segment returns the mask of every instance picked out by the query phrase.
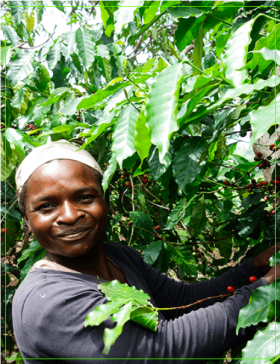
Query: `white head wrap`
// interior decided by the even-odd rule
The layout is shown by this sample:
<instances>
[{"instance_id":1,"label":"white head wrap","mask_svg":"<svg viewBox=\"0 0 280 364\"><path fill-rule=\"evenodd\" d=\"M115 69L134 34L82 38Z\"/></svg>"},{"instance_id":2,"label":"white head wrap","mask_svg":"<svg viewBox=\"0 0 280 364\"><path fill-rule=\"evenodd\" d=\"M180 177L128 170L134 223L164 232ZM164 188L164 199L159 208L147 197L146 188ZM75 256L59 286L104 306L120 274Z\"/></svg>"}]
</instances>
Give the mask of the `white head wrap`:
<instances>
[{"instance_id":1,"label":"white head wrap","mask_svg":"<svg viewBox=\"0 0 280 364\"><path fill-rule=\"evenodd\" d=\"M76 151L80 147L69 142L65 140L61 140L56 142L51 142L42 146L36 148L32 150L28 156L23 160L18 169L15 177L17 188L17 192L19 193L25 183L36 169L47 162L54 160L63 159L74 160L82 163L91 167L92 168L98 170L103 176L103 173L99 165L90 153L85 150Z\"/></svg>"}]
</instances>

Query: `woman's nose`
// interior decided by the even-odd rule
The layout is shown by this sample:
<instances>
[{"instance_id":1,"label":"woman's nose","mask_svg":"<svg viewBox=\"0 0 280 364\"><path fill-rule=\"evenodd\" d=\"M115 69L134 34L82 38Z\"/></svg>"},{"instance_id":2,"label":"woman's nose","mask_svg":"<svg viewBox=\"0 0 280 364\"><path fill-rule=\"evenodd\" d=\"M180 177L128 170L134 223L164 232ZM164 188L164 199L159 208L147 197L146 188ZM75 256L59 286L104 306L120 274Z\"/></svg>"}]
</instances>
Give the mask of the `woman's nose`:
<instances>
[{"instance_id":1,"label":"woman's nose","mask_svg":"<svg viewBox=\"0 0 280 364\"><path fill-rule=\"evenodd\" d=\"M63 224L74 224L78 221L77 220L81 219L85 217L85 212L81 211L78 206L76 206L68 201L65 201L59 210L59 215L57 219L57 223Z\"/></svg>"}]
</instances>

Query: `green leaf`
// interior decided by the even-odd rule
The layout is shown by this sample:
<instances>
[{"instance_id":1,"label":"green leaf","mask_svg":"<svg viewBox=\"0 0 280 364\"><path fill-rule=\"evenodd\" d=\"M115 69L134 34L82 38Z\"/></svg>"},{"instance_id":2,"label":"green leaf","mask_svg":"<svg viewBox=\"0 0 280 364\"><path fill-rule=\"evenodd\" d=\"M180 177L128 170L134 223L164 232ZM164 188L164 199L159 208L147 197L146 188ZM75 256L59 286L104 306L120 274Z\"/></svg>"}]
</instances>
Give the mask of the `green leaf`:
<instances>
[{"instance_id":1,"label":"green leaf","mask_svg":"<svg viewBox=\"0 0 280 364\"><path fill-rule=\"evenodd\" d=\"M47 54L47 59L46 57L48 64L49 68L52 69L56 66L57 62L60 60L61 54L61 43L57 43L55 44L54 44Z\"/></svg>"},{"instance_id":2,"label":"green leaf","mask_svg":"<svg viewBox=\"0 0 280 364\"><path fill-rule=\"evenodd\" d=\"M35 238L34 239L29 245L27 249L23 250L22 255L18 260L17 263L21 263L20 262L27 259L41 248L41 246Z\"/></svg>"},{"instance_id":3,"label":"green leaf","mask_svg":"<svg viewBox=\"0 0 280 364\"><path fill-rule=\"evenodd\" d=\"M228 89L225 93L219 100L219 101L208 108L208 111L215 109L221 105L226 101L240 96L241 95L249 95L253 93L254 91L263 89L265 87L273 87L277 86L280 82L280 77L274 75L272 76L266 80L259 79L256 83L252 84L245 84L238 86L240 87L232 88Z\"/></svg>"},{"instance_id":4,"label":"green leaf","mask_svg":"<svg viewBox=\"0 0 280 364\"><path fill-rule=\"evenodd\" d=\"M113 138L112 149L120 166L121 170L123 168L122 165L124 160L130 156L136 151L134 141L135 125L139 114L130 103L126 108L121 111L120 114L115 123L115 130L112 137Z\"/></svg>"},{"instance_id":5,"label":"green leaf","mask_svg":"<svg viewBox=\"0 0 280 364\"><path fill-rule=\"evenodd\" d=\"M276 50L271 50L265 47L260 50L250 52L253 53L258 53L262 54L263 58L266 60L271 60L275 62L275 63L279 65L280 63L280 51Z\"/></svg>"},{"instance_id":6,"label":"green leaf","mask_svg":"<svg viewBox=\"0 0 280 364\"><path fill-rule=\"evenodd\" d=\"M97 46L97 55L103 58L109 59L110 56L109 51L107 47L108 46L106 46L102 44L98 45Z\"/></svg>"},{"instance_id":7,"label":"green leaf","mask_svg":"<svg viewBox=\"0 0 280 364\"><path fill-rule=\"evenodd\" d=\"M6 25L6 35L7 39L11 42L13 46L17 45L18 41L19 41L19 37L15 30L12 26L8 25Z\"/></svg>"},{"instance_id":8,"label":"green leaf","mask_svg":"<svg viewBox=\"0 0 280 364\"><path fill-rule=\"evenodd\" d=\"M35 9L36 13L37 23L38 24L42 21L42 17L45 9L44 6L43 1L41 0L35 0Z\"/></svg>"},{"instance_id":9,"label":"green leaf","mask_svg":"<svg viewBox=\"0 0 280 364\"><path fill-rule=\"evenodd\" d=\"M232 238L230 238L224 239L227 237L231 235L231 234L229 231L221 230L217 232L215 232L215 239L220 240L218 239L222 239L224 240L216 241L215 244L218 249L219 249L221 256L223 256L225 260L226 264L229 260L232 252Z\"/></svg>"},{"instance_id":10,"label":"green leaf","mask_svg":"<svg viewBox=\"0 0 280 364\"><path fill-rule=\"evenodd\" d=\"M86 321L85 319L84 325L85 327L92 326L98 326L105 320L114 312L127 301L126 298L120 298L116 300L115 301L104 304L98 306L86 316Z\"/></svg>"},{"instance_id":11,"label":"green leaf","mask_svg":"<svg viewBox=\"0 0 280 364\"><path fill-rule=\"evenodd\" d=\"M241 238L245 238L246 237L253 232L256 227L260 222L263 216L263 211L265 204L266 203L261 203L260 205L256 206L252 205L246 212L242 214L237 225L238 233L238 234Z\"/></svg>"},{"instance_id":12,"label":"green leaf","mask_svg":"<svg viewBox=\"0 0 280 364\"><path fill-rule=\"evenodd\" d=\"M93 62L95 57L94 56L95 52L94 51L94 42L92 37L92 33L88 30L83 28L79 28L76 32L76 42L79 53L80 58L81 58L86 69L87 69L91 66Z\"/></svg>"},{"instance_id":13,"label":"green leaf","mask_svg":"<svg viewBox=\"0 0 280 364\"><path fill-rule=\"evenodd\" d=\"M137 120L135 126L135 133L134 137L135 143L135 148L141 160L141 164L142 164L144 159L149 156L149 152L151 145L151 141L149 135L149 130L146 125L145 110L145 108L143 107Z\"/></svg>"},{"instance_id":14,"label":"green leaf","mask_svg":"<svg viewBox=\"0 0 280 364\"><path fill-rule=\"evenodd\" d=\"M1 240L1 245L2 255L5 255L5 251L6 252L12 247L16 245L16 238L17 238L19 234L18 229L18 224L10 220L6 220L5 225L5 227L9 233L4 235L2 241Z\"/></svg>"},{"instance_id":15,"label":"green leaf","mask_svg":"<svg viewBox=\"0 0 280 364\"><path fill-rule=\"evenodd\" d=\"M52 0L53 3L57 9L64 13L65 13L64 7L63 6L63 2L59 0Z\"/></svg>"},{"instance_id":16,"label":"green leaf","mask_svg":"<svg viewBox=\"0 0 280 364\"><path fill-rule=\"evenodd\" d=\"M64 33L62 37L64 46L65 47L61 48L61 52L64 56L66 61L67 60L68 60L75 50L75 42L76 32L74 31L69 31L71 32ZM75 56L73 55L74 57L78 55L75 54ZM78 66L77 68L79 69ZM74 63L74 60L73 61ZM76 64L75 65L76 67Z\"/></svg>"},{"instance_id":17,"label":"green leaf","mask_svg":"<svg viewBox=\"0 0 280 364\"><path fill-rule=\"evenodd\" d=\"M1 66L5 66L4 67L8 65L10 60L11 54L11 46L6 46L8 47L2 47L1 50Z\"/></svg>"},{"instance_id":18,"label":"green leaf","mask_svg":"<svg viewBox=\"0 0 280 364\"><path fill-rule=\"evenodd\" d=\"M76 113L77 109L77 107L81 101L80 97L79 99L76 99L72 100L66 104L65 104L61 110L61 113L65 115L69 115L70 116Z\"/></svg>"},{"instance_id":19,"label":"green leaf","mask_svg":"<svg viewBox=\"0 0 280 364\"><path fill-rule=\"evenodd\" d=\"M251 20L245 23L238 28L227 42L227 48L223 60L226 68L225 71L226 78L236 87L237 87L244 83L245 80L248 76L246 69L238 70L245 65L247 57L248 47L251 40L250 33L252 29L255 19L251 19Z\"/></svg>"},{"instance_id":20,"label":"green leaf","mask_svg":"<svg viewBox=\"0 0 280 364\"><path fill-rule=\"evenodd\" d=\"M40 106L44 106L51 105L55 103L64 96L64 97L66 96L66 92L69 92L70 90L69 88L65 87L60 87L55 89L50 96L51 97L44 102L40 104Z\"/></svg>"},{"instance_id":21,"label":"green leaf","mask_svg":"<svg viewBox=\"0 0 280 364\"><path fill-rule=\"evenodd\" d=\"M104 193L107 189L114 174L117 168L117 162L116 157L113 153L112 156L110 160L109 161L109 165L105 172L104 172L102 180L102 185Z\"/></svg>"},{"instance_id":22,"label":"green leaf","mask_svg":"<svg viewBox=\"0 0 280 364\"><path fill-rule=\"evenodd\" d=\"M252 136L250 142L249 148L263 135L268 131L271 126L276 124L280 124L280 94L278 94L275 100L271 101L271 103L265 106L261 106L257 109L253 110L249 113L252 129Z\"/></svg>"},{"instance_id":23,"label":"green leaf","mask_svg":"<svg viewBox=\"0 0 280 364\"><path fill-rule=\"evenodd\" d=\"M16 108L20 109L22 104L24 101L24 93L23 88L21 88L17 90L11 102L11 106L15 107Z\"/></svg>"},{"instance_id":24,"label":"green leaf","mask_svg":"<svg viewBox=\"0 0 280 364\"><path fill-rule=\"evenodd\" d=\"M30 255L26 262L24 266L21 270L21 282L24 279L32 267L36 262L40 260L46 255L46 250L42 247L38 249L34 254Z\"/></svg>"},{"instance_id":25,"label":"green leaf","mask_svg":"<svg viewBox=\"0 0 280 364\"><path fill-rule=\"evenodd\" d=\"M121 333L122 333L124 324L130 319L130 315L132 311L132 303L130 302L125 305L117 312L112 316L111 320L117 322L117 325L112 329L105 328L103 337L105 346L104 347L103 354L109 355L108 354L111 347L115 342Z\"/></svg>"},{"instance_id":26,"label":"green leaf","mask_svg":"<svg viewBox=\"0 0 280 364\"><path fill-rule=\"evenodd\" d=\"M171 135L174 131L178 130L177 120L176 116L177 112L177 106L179 95L180 81L182 73L182 63L178 63L163 70L156 78L151 87L147 98L145 111L146 123L150 133L151 142L159 148L159 159L162 164L164 159L164 158L169 148Z\"/></svg>"},{"instance_id":27,"label":"green leaf","mask_svg":"<svg viewBox=\"0 0 280 364\"><path fill-rule=\"evenodd\" d=\"M35 20L34 13L33 10L30 14L29 16L28 13L25 12L24 15L23 14L26 24L26 28L28 32L32 32L35 25Z\"/></svg>"},{"instance_id":28,"label":"green leaf","mask_svg":"<svg viewBox=\"0 0 280 364\"><path fill-rule=\"evenodd\" d=\"M32 62L34 57L34 53L30 52L24 52L22 53L17 53L15 57L10 61L9 68L7 75L8 80L12 83L10 84L16 84L16 83L25 79L30 76L33 72L33 67Z\"/></svg>"},{"instance_id":29,"label":"green leaf","mask_svg":"<svg viewBox=\"0 0 280 364\"><path fill-rule=\"evenodd\" d=\"M204 195L199 199L198 199L192 210L191 221L191 225L194 231L195 235L199 235L199 234L205 227L206 223L205 204L204 199Z\"/></svg>"},{"instance_id":30,"label":"green leaf","mask_svg":"<svg viewBox=\"0 0 280 364\"><path fill-rule=\"evenodd\" d=\"M123 26L133 21L134 19L134 15L136 11L139 7L143 5L144 1L145 0L139 0L137 1L137 5L133 6L131 6L131 1L129 0L121 0L118 4L118 10L114 13L115 27L115 34L117 34L121 33L122 29Z\"/></svg>"},{"instance_id":31,"label":"green leaf","mask_svg":"<svg viewBox=\"0 0 280 364\"><path fill-rule=\"evenodd\" d=\"M264 48L264 47L268 49L273 51L275 54L275 51L280 49L279 47L280 41L280 24L276 24L275 26L269 35L261 38L256 42L252 59L246 64L246 68L255 69L258 67L258 71L261 73L268 67L271 62L272 61L266 61L261 53L257 52L260 50ZM274 53L274 58L271 59L275 60L275 55Z\"/></svg>"},{"instance_id":32,"label":"green leaf","mask_svg":"<svg viewBox=\"0 0 280 364\"><path fill-rule=\"evenodd\" d=\"M8 3L11 10L11 14L13 18L17 24L20 24L23 18L24 6L22 1L14 1L10 0Z\"/></svg>"},{"instance_id":33,"label":"green leaf","mask_svg":"<svg viewBox=\"0 0 280 364\"><path fill-rule=\"evenodd\" d=\"M158 258L160 253L163 248L163 244L162 241L155 241L151 243L150 243L148 247L143 251L143 259L144 261L152 266L156 261Z\"/></svg>"},{"instance_id":34,"label":"green leaf","mask_svg":"<svg viewBox=\"0 0 280 364\"><path fill-rule=\"evenodd\" d=\"M186 192L188 183L189 185L196 180L197 176L201 173L206 162L205 160L199 163L202 154L206 152L207 144L206 139L199 137L191 137L183 143L180 149L178 150L172 163L173 171L173 175L177 183L182 190Z\"/></svg>"},{"instance_id":35,"label":"green leaf","mask_svg":"<svg viewBox=\"0 0 280 364\"><path fill-rule=\"evenodd\" d=\"M155 332L158 324L158 312L149 307L140 307L131 312L130 319L135 322L142 326L147 328Z\"/></svg>"},{"instance_id":36,"label":"green leaf","mask_svg":"<svg viewBox=\"0 0 280 364\"><path fill-rule=\"evenodd\" d=\"M272 257L269 260L270 265L271 267L275 266L276 263L280 265L280 252L276 252L278 253L274 253Z\"/></svg>"},{"instance_id":37,"label":"green leaf","mask_svg":"<svg viewBox=\"0 0 280 364\"><path fill-rule=\"evenodd\" d=\"M280 323L272 322L264 329L266 330L259 331L255 334L254 338L248 342L246 346L242 351L242 359L240 364L247 364L249 359L251 364L264 364L268 363L268 359L273 358L280 354L280 346L276 343L279 343L280 337Z\"/></svg>"},{"instance_id":38,"label":"green leaf","mask_svg":"<svg viewBox=\"0 0 280 364\"><path fill-rule=\"evenodd\" d=\"M194 43L195 47L193 51L193 62L194 66L200 69L202 68L201 65L203 54L203 48L204 44L203 39L204 31L203 26L205 17L203 20L199 25ZM198 75L202 72L198 71L200 70L194 69L193 73L194 75Z\"/></svg>"},{"instance_id":39,"label":"green leaf","mask_svg":"<svg viewBox=\"0 0 280 364\"><path fill-rule=\"evenodd\" d=\"M2 165L1 172L1 181L3 181L7 179L13 171L16 166L17 158L17 154L14 145L9 143L7 140L5 144L5 140L3 136L3 135L1 135L1 167Z\"/></svg>"},{"instance_id":40,"label":"green leaf","mask_svg":"<svg viewBox=\"0 0 280 364\"><path fill-rule=\"evenodd\" d=\"M117 91L122 88L126 87L130 85L130 83L118 83L108 86L104 89L99 89L95 94L88 97L83 98L83 99L80 103L77 108L77 110L86 109L92 108L93 106L103 100ZM124 94L122 92L123 96L124 98Z\"/></svg>"},{"instance_id":41,"label":"green leaf","mask_svg":"<svg viewBox=\"0 0 280 364\"><path fill-rule=\"evenodd\" d=\"M196 277L197 275L197 263L193 255L193 252L186 246L179 246L181 247L176 246L171 252L171 256L172 258L180 267L186 274L189 277Z\"/></svg>"},{"instance_id":42,"label":"green leaf","mask_svg":"<svg viewBox=\"0 0 280 364\"><path fill-rule=\"evenodd\" d=\"M252 325L256 325L260 322L268 322L268 315L271 303L275 301L275 299L280 299L280 278L276 282L276 291L275 288L275 282L267 286L262 286L253 291L250 297L250 300L248 304L240 310L238 318L238 324L236 330L237 335L240 328L244 328Z\"/></svg>"},{"instance_id":43,"label":"green leaf","mask_svg":"<svg viewBox=\"0 0 280 364\"><path fill-rule=\"evenodd\" d=\"M24 148L25 143L24 143L22 134L17 130L11 129L13 128L10 128L6 129L6 139L15 146L15 149L20 158L20 162L25 157L25 153Z\"/></svg>"},{"instance_id":44,"label":"green leaf","mask_svg":"<svg viewBox=\"0 0 280 364\"><path fill-rule=\"evenodd\" d=\"M143 15L144 23L145 24L146 24L152 21L154 18L157 12L160 1L152 1L152 2L145 10Z\"/></svg>"},{"instance_id":45,"label":"green leaf","mask_svg":"<svg viewBox=\"0 0 280 364\"><path fill-rule=\"evenodd\" d=\"M169 8L168 11L170 14L174 19L183 18L187 19L191 17L195 17L197 18L201 16L204 12L204 10L200 8L195 8L191 7L187 6L189 7L181 7Z\"/></svg>"},{"instance_id":46,"label":"green leaf","mask_svg":"<svg viewBox=\"0 0 280 364\"><path fill-rule=\"evenodd\" d=\"M176 30L175 35L176 41L176 45L180 51L183 51L185 47L191 44L193 40L197 37L197 35L199 28L205 17L204 15L197 18L195 16L190 18L184 19L186 18L180 18L179 20L178 27Z\"/></svg>"},{"instance_id":47,"label":"green leaf","mask_svg":"<svg viewBox=\"0 0 280 364\"><path fill-rule=\"evenodd\" d=\"M150 231L153 235L155 233L153 223L149 215L145 214L144 212L138 211L131 211L130 210L129 215L132 220L133 224L135 228L140 229L140 233L144 239L150 242L154 240L155 237L149 233Z\"/></svg>"},{"instance_id":48,"label":"green leaf","mask_svg":"<svg viewBox=\"0 0 280 364\"><path fill-rule=\"evenodd\" d=\"M148 161L149 168L151 173L155 180L159 180L159 179L167 170L170 165L171 161L171 159L170 154L171 156L170 149L168 152L165 156L163 162L164 163L160 163L159 158L158 148L151 147L150 152L150 157Z\"/></svg>"},{"instance_id":49,"label":"green leaf","mask_svg":"<svg viewBox=\"0 0 280 364\"><path fill-rule=\"evenodd\" d=\"M164 15L166 11L165 11L160 14L154 17L154 18L151 22L147 24L142 26L140 30L136 33L130 36L128 40L128 44L130 44L130 45L144 33L145 33L147 29L148 29ZM126 0L128 1L130 0Z\"/></svg>"}]
</instances>

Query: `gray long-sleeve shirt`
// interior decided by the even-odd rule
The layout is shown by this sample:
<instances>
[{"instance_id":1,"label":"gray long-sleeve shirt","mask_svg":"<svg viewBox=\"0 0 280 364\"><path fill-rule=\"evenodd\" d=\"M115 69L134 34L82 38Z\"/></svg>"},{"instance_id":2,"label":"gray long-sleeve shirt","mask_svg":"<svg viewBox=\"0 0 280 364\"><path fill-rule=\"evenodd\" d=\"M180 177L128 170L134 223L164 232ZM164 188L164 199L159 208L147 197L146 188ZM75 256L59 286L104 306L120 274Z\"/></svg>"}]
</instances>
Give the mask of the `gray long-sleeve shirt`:
<instances>
[{"instance_id":1,"label":"gray long-sleeve shirt","mask_svg":"<svg viewBox=\"0 0 280 364\"><path fill-rule=\"evenodd\" d=\"M45 363L39 358L63 358L66 363L86 363L85 358L94 358L89 362L100 363L115 363L123 363L125 359L134 359L132 363L148 363L148 358L171 358L177 358L176 363L183 362L183 358L218 358L238 341L246 336L246 330L241 329L238 338L235 333L239 310L249 302L250 295L257 287L268 284L267 279L261 278L251 259L245 261L221 276L217 278L191 284L176 281L153 269L143 261L142 257L136 250L114 243L108 243L106 247L106 255L121 268L129 284L141 289L149 295L154 306L161 307L176 307L189 304L203 298L227 293L227 286L232 285L237 289L234 295L223 301L219 298L205 301L188 309L159 312L159 324L156 332L151 331L133 322L126 323L122 333L107 356L102 353L104 347L103 334L105 327L113 328L115 324L108 319L98 327L84 327L85 316L97 306L107 302L106 297L97 289L98 281L96 277L83 274L64 272L47 269L36 269L29 273L18 289L14 297L12 313L15 337L25 363ZM249 283L249 276L256 275L260 279L253 283ZM197 363L197 360L188 360L189 363ZM28 358L38 358L38 360L28 360ZM164 359L164 364L170 361ZM119 358L120 360L109 360Z\"/></svg>"}]
</instances>

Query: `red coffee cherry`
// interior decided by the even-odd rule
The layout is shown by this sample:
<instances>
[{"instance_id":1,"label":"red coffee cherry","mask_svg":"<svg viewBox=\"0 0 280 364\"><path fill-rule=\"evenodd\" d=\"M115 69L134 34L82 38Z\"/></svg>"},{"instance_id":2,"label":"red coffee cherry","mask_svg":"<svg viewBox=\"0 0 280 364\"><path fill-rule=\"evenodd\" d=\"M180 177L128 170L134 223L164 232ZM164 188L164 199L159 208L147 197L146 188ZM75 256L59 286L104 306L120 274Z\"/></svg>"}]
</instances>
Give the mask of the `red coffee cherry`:
<instances>
[{"instance_id":1,"label":"red coffee cherry","mask_svg":"<svg viewBox=\"0 0 280 364\"><path fill-rule=\"evenodd\" d=\"M254 282L258 279L257 278L256 276L253 276L249 277L249 279L250 282Z\"/></svg>"},{"instance_id":2,"label":"red coffee cherry","mask_svg":"<svg viewBox=\"0 0 280 364\"><path fill-rule=\"evenodd\" d=\"M154 228L156 231L160 229L162 227L159 225L155 226Z\"/></svg>"},{"instance_id":3,"label":"red coffee cherry","mask_svg":"<svg viewBox=\"0 0 280 364\"><path fill-rule=\"evenodd\" d=\"M266 202L269 200L266 198L263 200Z\"/></svg>"},{"instance_id":4,"label":"red coffee cherry","mask_svg":"<svg viewBox=\"0 0 280 364\"><path fill-rule=\"evenodd\" d=\"M227 289L227 291L231 293L235 292L235 288L232 286L228 286Z\"/></svg>"},{"instance_id":5,"label":"red coffee cherry","mask_svg":"<svg viewBox=\"0 0 280 364\"><path fill-rule=\"evenodd\" d=\"M143 183L146 184L148 181L148 179L143 179Z\"/></svg>"},{"instance_id":6,"label":"red coffee cherry","mask_svg":"<svg viewBox=\"0 0 280 364\"><path fill-rule=\"evenodd\" d=\"M130 182L126 182L125 185L125 186L130 187L131 187L131 183Z\"/></svg>"},{"instance_id":7,"label":"red coffee cherry","mask_svg":"<svg viewBox=\"0 0 280 364\"><path fill-rule=\"evenodd\" d=\"M229 181L228 180L224 180L223 182L225 186L226 184L226 186L230 185Z\"/></svg>"},{"instance_id":8,"label":"red coffee cherry","mask_svg":"<svg viewBox=\"0 0 280 364\"><path fill-rule=\"evenodd\" d=\"M6 229L5 228L1 228L1 231L4 235L6 233Z\"/></svg>"},{"instance_id":9,"label":"red coffee cherry","mask_svg":"<svg viewBox=\"0 0 280 364\"><path fill-rule=\"evenodd\" d=\"M143 179L147 179L147 175L143 175Z\"/></svg>"}]
</instances>

